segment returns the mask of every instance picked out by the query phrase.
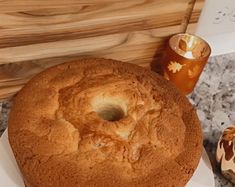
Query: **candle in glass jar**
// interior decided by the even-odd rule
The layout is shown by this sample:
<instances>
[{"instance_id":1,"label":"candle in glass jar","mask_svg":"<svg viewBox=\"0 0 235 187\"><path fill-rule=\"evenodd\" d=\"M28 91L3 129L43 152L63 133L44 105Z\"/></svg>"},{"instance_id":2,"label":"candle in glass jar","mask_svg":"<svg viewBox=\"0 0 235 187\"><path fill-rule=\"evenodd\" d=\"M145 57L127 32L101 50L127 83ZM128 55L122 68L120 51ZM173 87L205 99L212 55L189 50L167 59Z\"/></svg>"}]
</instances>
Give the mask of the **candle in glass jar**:
<instances>
[{"instance_id":1,"label":"candle in glass jar","mask_svg":"<svg viewBox=\"0 0 235 187\"><path fill-rule=\"evenodd\" d=\"M191 93L198 80L201 73L208 59L211 52L210 46L202 39L196 36L188 34L179 34L172 36L169 40L162 63L163 67L163 74L165 78L169 80L185 94Z\"/></svg>"}]
</instances>

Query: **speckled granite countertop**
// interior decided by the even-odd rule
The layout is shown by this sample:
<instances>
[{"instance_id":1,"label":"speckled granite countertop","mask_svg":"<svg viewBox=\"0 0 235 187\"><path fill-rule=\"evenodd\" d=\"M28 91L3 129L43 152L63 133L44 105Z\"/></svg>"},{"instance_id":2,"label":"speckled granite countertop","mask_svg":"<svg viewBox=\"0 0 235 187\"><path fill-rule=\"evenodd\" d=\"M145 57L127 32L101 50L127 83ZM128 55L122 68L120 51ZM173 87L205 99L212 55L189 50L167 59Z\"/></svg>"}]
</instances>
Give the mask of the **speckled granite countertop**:
<instances>
[{"instance_id":1,"label":"speckled granite countertop","mask_svg":"<svg viewBox=\"0 0 235 187\"><path fill-rule=\"evenodd\" d=\"M235 123L235 53L214 57L210 59L201 76L193 93L189 97L192 104L196 107L198 116L201 121L202 128L204 133L204 145L212 164L215 176L215 181L216 187L231 187L235 185L229 182L221 175L218 167L216 163L215 156L216 147L220 136L226 127L230 126Z\"/></svg>"},{"instance_id":2,"label":"speckled granite countertop","mask_svg":"<svg viewBox=\"0 0 235 187\"><path fill-rule=\"evenodd\" d=\"M198 83L192 94L188 96L191 103L196 107L198 115L201 121L204 134L204 145L211 160L214 171L216 187L230 187L235 186L222 177L216 164L215 159L215 151L218 139L225 128L232 124L235 124L235 53L211 58L210 59L202 74ZM8 114L11 106L11 102L0 103L0 136L6 127Z\"/></svg>"}]
</instances>

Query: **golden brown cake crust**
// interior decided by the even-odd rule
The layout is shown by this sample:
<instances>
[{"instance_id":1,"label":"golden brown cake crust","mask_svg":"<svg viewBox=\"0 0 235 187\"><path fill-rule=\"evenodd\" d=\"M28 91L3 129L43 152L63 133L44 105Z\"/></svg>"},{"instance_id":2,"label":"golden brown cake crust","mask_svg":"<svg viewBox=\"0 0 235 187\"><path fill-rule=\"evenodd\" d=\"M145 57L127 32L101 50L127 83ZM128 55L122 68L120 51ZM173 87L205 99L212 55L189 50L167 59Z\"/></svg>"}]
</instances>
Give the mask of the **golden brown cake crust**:
<instances>
[{"instance_id":1,"label":"golden brown cake crust","mask_svg":"<svg viewBox=\"0 0 235 187\"><path fill-rule=\"evenodd\" d=\"M167 81L155 73L135 65L106 59L85 59L75 62L65 63L51 68L34 77L20 92L16 97L9 118L9 139L18 164L27 183L32 187L42 187L109 186L184 186L190 178L198 164L202 149L202 134L199 121L193 108L186 98Z\"/></svg>"}]
</instances>

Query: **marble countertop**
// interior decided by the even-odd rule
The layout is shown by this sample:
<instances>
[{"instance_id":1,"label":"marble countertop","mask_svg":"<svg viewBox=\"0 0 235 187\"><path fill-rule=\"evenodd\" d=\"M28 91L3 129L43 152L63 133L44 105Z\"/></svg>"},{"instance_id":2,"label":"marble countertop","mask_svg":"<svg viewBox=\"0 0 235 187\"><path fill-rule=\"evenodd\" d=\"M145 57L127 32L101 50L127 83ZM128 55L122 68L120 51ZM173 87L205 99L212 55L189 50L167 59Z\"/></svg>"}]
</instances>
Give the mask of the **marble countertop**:
<instances>
[{"instance_id":1,"label":"marble countertop","mask_svg":"<svg viewBox=\"0 0 235 187\"><path fill-rule=\"evenodd\" d=\"M215 152L217 143L221 134L225 128L235 123L235 53L210 58L208 63L205 68L195 88L193 93L188 96L190 102L194 105L197 110L198 115L201 122L202 127L204 134L204 145L211 161L213 167L215 179L216 187L230 187L235 186L228 181L221 175L218 167L215 160ZM11 105L11 102L4 102L0 104L0 136L5 129L7 125L7 120Z\"/></svg>"},{"instance_id":2,"label":"marble countertop","mask_svg":"<svg viewBox=\"0 0 235 187\"><path fill-rule=\"evenodd\" d=\"M235 53L210 58L208 63L205 68L193 92L189 97L190 102L194 105L197 110L197 113L201 123L204 134L204 146L206 150L211 161L214 172L215 180L215 187L231 187L235 185L226 180L221 174L218 165L216 164L215 155L217 143L224 129L231 125L235 124Z\"/></svg>"}]
</instances>

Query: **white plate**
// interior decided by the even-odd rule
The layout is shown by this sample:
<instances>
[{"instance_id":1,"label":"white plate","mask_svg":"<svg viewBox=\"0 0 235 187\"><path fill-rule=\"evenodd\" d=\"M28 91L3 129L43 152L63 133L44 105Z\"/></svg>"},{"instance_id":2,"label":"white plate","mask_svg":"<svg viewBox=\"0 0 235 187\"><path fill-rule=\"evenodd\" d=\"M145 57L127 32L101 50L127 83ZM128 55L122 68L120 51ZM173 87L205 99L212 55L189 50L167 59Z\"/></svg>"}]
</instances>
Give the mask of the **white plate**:
<instances>
[{"instance_id":1,"label":"white plate","mask_svg":"<svg viewBox=\"0 0 235 187\"><path fill-rule=\"evenodd\" d=\"M8 139L7 131L5 131L0 140L0 186L11 187L25 187L23 182L22 177L17 165L13 154L9 144ZM214 187L215 185L214 180L214 176L212 171L210 162L206 153L204 149L204 151L198 167L193 176L189 182L186 186L189 187Z\"/></svg>"},{"instance_id":2,"label":"white plate","mask_svg":"<svg viewBox=\"0 0 235 187\"><path fill-rule=\"evenodd\" d=\"M198 166L193 176L186 186L187 187L215 187L214 175L212 169L210 161L204 148L203 151L202 157Z\"/></svg>"}]
</instances>

